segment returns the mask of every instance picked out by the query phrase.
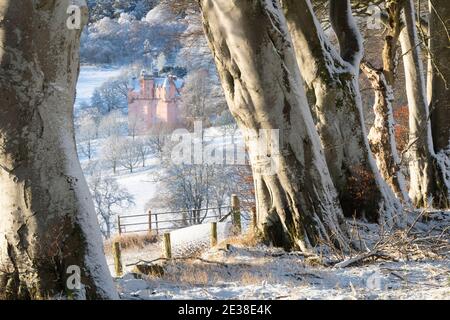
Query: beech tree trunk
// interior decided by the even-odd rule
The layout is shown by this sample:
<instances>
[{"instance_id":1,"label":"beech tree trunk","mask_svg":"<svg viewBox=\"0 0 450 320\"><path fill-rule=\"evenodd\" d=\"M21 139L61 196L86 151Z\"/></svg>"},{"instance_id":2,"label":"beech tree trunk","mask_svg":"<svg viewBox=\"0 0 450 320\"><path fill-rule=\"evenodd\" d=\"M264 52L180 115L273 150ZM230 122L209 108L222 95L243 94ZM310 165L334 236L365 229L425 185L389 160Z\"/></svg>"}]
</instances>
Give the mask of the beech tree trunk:
<instances>
[{"instance_id":1,"label":"beech tree trunk","mask_svg":"<svg viewBox=\"0 0 450 320\"><path fill-rule=\"evenodd\" d=\"M15 1L11 0L0 0L0 212L0 299L42 299L64 297L96 299L118 298L103 253L101 236L92 201L79 164L75 147L73 119L73 107L79 67L79 41L81 30L69 30L66 26L67 10L72 1L66 0ZM77 286L76 272L71 266L80 269L81 288ZM87 7L82 7L83 21L87 21Z\"/></svg>"},{"instance_id":2,"label":"beech tree trunk","mask_svg":"<svg viewBox=\"0 0 450 320\"><path fill-rule=\"evenodd\" d=\"M438 154L440 153L444 154L450 152L450 68L449 64L450 50L449 42L450 18L450 6L448 0L433 0L430 4L429 35L430 36L429 45L431 55L429 61L429 68L428 95L431 114L431 124L434 147L434 151Z\"/></svg>"},{"instance_id":3,"label":"beech tree trunk","mask_svg":"<svg viewBox=\"0 0 450 320\"><path fill-rule=\"evenodd\" d=\"M386 2L386 9L387 13L385 22L387 27L382 53L383 67L381 70L376 69L367 62L365 62L361 65L361 69L369 80L375 93L375 98L373 109L375 116L374 124L370 129L368 138L371 149L375 157L378 168L383 178L392 189L398 198L409 204L410 200L406 188L404 176L401 170L401 162L396 145L394 126L395 122L393 116L392 103L394 96L393 88L397 69L398 53L398 41L402 27L401 14L404 0L395 0Z\"/></svg>"},{"instance_id":4,"label":"beech tree trunk","mask_svg":"<svg viewBox=\"0 0 450 320\"><path fill-rule=\"evenodd\" d=\"M301 78L283 18L277 3L269 0L200 0L205 32L212 50L230 109L244 133L248 146L254 174L259 227L264 230L264 234L276 244L306 250L324 241L329 242L344 249L348 247L345 223L339 203L321 148L319 140L301 83ZM279 130L280 140L280 151L268 150L268 154L261 155L261 151L255 143L251 133L253 129ZM260 160L263 156L277 163L277 170L272 173L266 171Z\"/></svg>"},{"instance_id":5,"label":"beech tree trunk","mask_svg":"<svg viewBox=\"0 0 450 320\"><path fill-rule=\"evenodd\" d=\"M362 63L361 68L369 80L375 92L375 99L373 109L375 116L374 123L370 130L368 138L370 143L371 149L375 156L378 168L381 174L384 179L392 189L398 198L408 202L409 199L405 185L405 180L400 168L400 160L397 149L397 145L395 140L394 121L392 106L393 95L392 88L387 82L384 75L383 70L377 70L368 63Z\"/></svg>"},{"instance_id":6,"label":"beech tree trunk","mask_svg":"<svg viewBox=\"0 0 450 320\"><path fill-rule=\"evenodd\" d=\"M281 0L282 5L292 37L299 66L307 87L314 92L315 100L313 108L321 141L333 181L339 193L339 197L345 214L349 216L365 217L371 221L378 221L381 213L385 221L392 221L401 211L401 206L391 190L381 178L370 150L362 112L362 104L358 85L359 67L362 54L362 41L351 14L350 3L346 0L330 1L330 19L341 46L341 55L338 54L324 33L314 13L309 0Z\"/></svg>"},{"instance_id":7,"label":"beech tree trunk","mask_svg":"<svg viewBox=\"0 0 450 320\"><path fill-rule=\"evenodd\" d=\"M423 67L420 54L420 44L417 35L414 4L412 0L408 0L405 5L404 10L404 19L405 27L401 33L400 39L403 55L403 59L405 70L406 88L408 101L409 117L409 143L408 147L410 180L410 186L409 195L414 205L418 207L425 207L432 205L437 208L444 208L448 207L448 187L445 182L444 174L434 151L430 125L429 112L426 94Z\"/></svg>"},{"instance_id":8,"label":"beech tree trunk","mask_svg":"<svg viewBox=\"0 0 450 320\"><path fill-rule=\"evenodd\" d=\"M387 30L387 34L385 35L383 49L382 53L383 65L383 71L387 84L393 87L395 82L395 77L397 69L398 62L398 43L400 35L403 25L401 18L401 14L403 6L404 6L405 0L392 0L390 1L386 1L387 21L386 20Z\"/></svg>"}]
</instances>

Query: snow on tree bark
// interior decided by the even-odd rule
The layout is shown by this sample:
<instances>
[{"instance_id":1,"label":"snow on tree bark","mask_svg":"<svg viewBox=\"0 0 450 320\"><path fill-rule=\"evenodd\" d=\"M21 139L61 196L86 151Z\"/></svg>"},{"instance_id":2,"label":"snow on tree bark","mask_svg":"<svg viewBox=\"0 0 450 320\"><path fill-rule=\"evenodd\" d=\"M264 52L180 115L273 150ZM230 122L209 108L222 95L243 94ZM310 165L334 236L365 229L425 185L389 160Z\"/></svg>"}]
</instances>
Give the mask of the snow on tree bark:
<instances>
[{"instance_id":1,"label":"snow on tree bark","mask_svg":"<svg viewBox=\"0 0 450 320\"><path fill-rule=\"evenodd\" d=\"M398 48L398 44L400 33L403 27L403 24L401 20L401 14L404 3L405 0L396 0L392 1L386 1L387 20L385 24L387 28L386 33L387 33L384 38L384 42L382 54L383 64L383 72L386 80L388 84L392 87L394 86L396 72L398 63L398 54L397 56Z\"/></svg>"},{"instance_id":2,"label":"snow on tree bark","mask_svg":"<svg viewBox=\"0 0 450 320\"><path fill-rule=\"evenodd\" d=\"M343 248L347 247L347 234L344 220L335 189L331 180L303 88L284 20L276 2L265 0L242 1L238 0L200 0L205 30L218 70L230 109L247 139L251 139L246 129L280 129L280 154L268 154L279 162L278 169L275 174L269 174L259 168L257 161L252 161L255 182L259 227L264 230L264 234L277 245L292 246L305 250L325 240ZM252 159L256 158L260 152L253 144L249 143L249 154Z\"/></svg>"},{"instance_id":3,"label":"snow on tree bark","mask_svg":"<svg viewBox=\"0 0 450 320\"><path fill-rule=\"evenodd\" d=\"M447 0L433 0L430 4L429 37L430 36L429 44L431 56L429 60L429 67L428 96L430 105L432 133L435 153L441 153L450 150L450 69L448 65L450 54L449 38L450 22L450 7Z\"/></svg>"},{"instance_id":4,"label":"snow on tree bark","mask_svg":"<svg viewBox=\"0 0 450 320\"><path fill-rule=\"evenodd\" d=\"M329 0L330 9L330 13L329 15L331 24L339 42L340 54L343 60L349 63L358 71L359 67L364 51L362 38L355 21L353 18L351 6L349 0Z\"/></svg>"},{"instance_id":5,"label":"snow on tree bark","mask_svg":"<svg viewBox=\"0 0 450 320\"><path fill-rule=\"evenodd\" d=\"M367 62L363 62L361 68L370 82L375 94L375 98L373 109L375 116L374 124L370 129L368 137L371 149L375 157L379 169L382 176L395 193L398 198L409 204L410 200L407 192L403 174L400 167L401 161L398 155L394 131L394 120L393 116L392 103L394 96L393 87L395 79L397 64L398 41L402 27L401 14L404 0L395 0L386 3L386 26L387 28L382 51L383 69L376 69Z\"/></svg>"},{"instance_id":6,"label":"snow on tree bark","mask_svg":"<svg viewBox=\"0 0 450 320\"><path fill-rule=\"evenodd\" d=\"M332 24L341 44L341 55L338 54L324 33L314 13L309 0L281 0L282 5L293 41L299 67L304 78L306 87L314 93L315 104L312 108L315 116L319 133L333 181L339 193L339 197L345 214L365 217L372 221L378 221L381 215L385 221L391 223L401 214L401 205L385 182L381 177L370 150L363 118L362 105L358 84L359 66L363 50L360 36L352 16L348 1L331 1L331 16Z\"/></svg>"},{"instance_id":7,"label":"snow on tree bark","mask_svg":"<svg viewBox=\"0 0 450 320\"><path fill-rule=\"evenodd\" d=\"M0 107L0 288L0 298L17 299L44 299L62 295L75 298L101 299L118 298L107 266L102 247L102 241L92 201L79 164L75 148L73 121L73 109L75 89L79 68L79 39L81 30L69 30L66 25L70 0L13 1L1 0L0 5ZM81 272L81 289L66 286L71 266L79 267ZM82 7L83 20L87 20L87 9Z\"/></svg>"},{"instance_id":8,"label":"snow on tree bark","mask_svg":"<svg viewBox=\"0 0 450 320\"><path fill-rule=\"evenodd\" d=\"M432 205L437 208L447 208L449 204L449 197L448 186L444 178L444 174L439 160L434 151L425 86L423 67L420 55L420 43L417 35L414 4L412 0L408 0L405 5L403 16L405 27L402 31L400 37L405 72L406 88L408 101L409 119L409 143L408 147L410 182L410 187L409 194L414 205L418 207L425 207Z\"/></svg>"},{"instance_id":9,"label":"snow on tree bark","mask_svg":"<svg viewBox=\"0 0 450 320\"><path fill-rule=\"evenodd\" d=\"M365 61L361 66L361 68L369 80L375 92L375 99L373 109L375 116L374 123L370 130L368 138L370 143L371 149L375 156L378 168L382 176L395 193L398 198L403 200L409 203L409 199L406 188L404 176L400 169L400 160L395 139L394 124L394 120L392 108L393 94L391 86L387 82L384 75L383 70L378 70Z\"/></svg>"}]
</instances>

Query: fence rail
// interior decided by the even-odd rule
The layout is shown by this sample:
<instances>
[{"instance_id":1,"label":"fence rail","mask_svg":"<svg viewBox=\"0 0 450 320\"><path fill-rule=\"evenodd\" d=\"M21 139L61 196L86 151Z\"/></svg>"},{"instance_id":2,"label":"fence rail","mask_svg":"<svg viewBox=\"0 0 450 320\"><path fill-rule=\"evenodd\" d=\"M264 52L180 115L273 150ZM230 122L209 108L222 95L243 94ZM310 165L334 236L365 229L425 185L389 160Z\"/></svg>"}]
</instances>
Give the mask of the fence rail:
<instances>
[{"instance_id":1,"label":"fence rail","mask_svg":"<svg viewBox=\"0 0 450 320\"><path fill-rule=\"evenodd\" d=\"M219 218L218 220L210 222L211 223L210 234L210 245L213 246L217 245L218 241L218 222L224 222L228 217L232 217L232 232L236 235L242 233L240 201L237 195L231 195L231 206L227 206L214 208L205 208L197 210L187 210L166 212L152 213L150 209L147 214L124 216L118 216L118 226L119 234L125 233L148 232L156 231L158 235L159 231L181 229L186 226L158 228L158 224L157 215L184 213L195 211L217 210L226 209L231 209L226 215L217 215L204 217L201 222L197 224L204 224L206 219ZM171 232L163 232L163 256L167 259L172 259L172 247ZM115 271L117 276L121 275L123 271L121 260L120 244L117 241L114 246ZM135 223L121 224L121 219L135 218L138 217L148 217L148 223ZM126 230L126 226L138 226L141 225L146 225L148 228L144 230ZM252 225L256 225L256 209L252 210ZM176 222L185 219L174 219L170 220L164 220L159 222L162 223ZM153 229L152 215L156 217L156 229Z\"/></svg>"},{"instance_id":2,"label":"fence rail","mask_svg":"<svg viewBox=\"0 0 450 320\"><path fill-rule=\"evenodd\" d=\"M216 221L223 221L233 213L233 203L228 206L183 210L159 212L153 212L150 210L145 214L139 214L122 216L118 216L117 227L119 234L145 232L154 232L158 234L162 231L176 230L191 225L201 224L207 221L211 222L211 220ZM182 219L178 218L172 219L160 219L161 216L180 214L195 213L205 212L206 211L220 211L212 215L207 214L203 217L187 217ZM129 219L143 218L146 217L148 221L133 222ZM128 227L137 227L145 225L146 229L132 230L126 228ZM188 224L175 225L178 223L182 223L184 222ZM231 210L223 213L220 212L223 210ZM167 226L168 223L172 226Z\"/></svg>"}]
</instances>

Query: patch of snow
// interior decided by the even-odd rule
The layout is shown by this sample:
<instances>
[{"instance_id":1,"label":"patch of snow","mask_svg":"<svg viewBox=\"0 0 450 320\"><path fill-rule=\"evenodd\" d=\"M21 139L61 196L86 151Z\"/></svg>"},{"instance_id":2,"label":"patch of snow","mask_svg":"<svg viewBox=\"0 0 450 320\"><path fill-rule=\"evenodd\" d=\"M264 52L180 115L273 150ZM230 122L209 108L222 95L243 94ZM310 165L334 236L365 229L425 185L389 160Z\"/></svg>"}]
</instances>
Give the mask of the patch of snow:
<instances>
[{"instance_id":1,"label":"patch of snow","mask_svg":"<svg viewBox=\"0 0 450 320\"><path fill-rule=\"evenodd\" d=\"M210 247L211 223L203 223L205 224L196 225L180 229L170 232L171 238L172 252L174 256L180 256L203 249ZM227 221L228 222L221 222L217 223L217 234L219 242L226 239L232 235L232 227L231 222Z\"/></svg>"}]
</instances>

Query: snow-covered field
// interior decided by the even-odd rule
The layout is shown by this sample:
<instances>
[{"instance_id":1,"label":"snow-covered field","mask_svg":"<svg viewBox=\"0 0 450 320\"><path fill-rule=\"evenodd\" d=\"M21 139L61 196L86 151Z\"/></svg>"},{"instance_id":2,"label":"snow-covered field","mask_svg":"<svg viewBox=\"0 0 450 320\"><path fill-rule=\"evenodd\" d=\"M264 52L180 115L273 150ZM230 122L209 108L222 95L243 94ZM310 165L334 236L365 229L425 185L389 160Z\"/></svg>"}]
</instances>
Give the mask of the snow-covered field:
<instances>
[{"instance_id":1,"label":"snow-covered field","mask_svg":"<svg viewBox=\"0 0 450 320\"><path fill-rule=\"evenodd\" d=\"M137 166L131 174L129 170L119 166L115 175L107 163L101 162L101 149L104 143L105 139L97 139L92 141L93 156L90 161L87 157L80 154L79 156L82 167L88 168L92 163L97 163L96 172L101 172L103 176L108 176L114 178L121 187L133 196L134 205L120 212L121 216L141 215L146 213L148 209L148 202L159 193L163 191L159 189L158 177L163 169L161 165L160 160L156 155L151 155L146 158L146 167ZM205 130L206 140L217 147L221 147L224 143L223 133L218 128L210 128ZM172 224L164 223L164 220L170 220L180 216L172 216L168 215L159 217L159 227L164 228L173 226ZM129 218L127 223L147 223L148 218L144 217ZM161 212L171 208L162 208L159 204L155 211L155 207L149 207L155 212ZM126 230L131 231L142 230L141 226L129 226ZM238 144L243 145L242 137L237 135L234 141ZM209 215L214 215L218 213L212 210ZM231 146L229 144L223 147L226 148ZM85 174L88 173L86 168Z\"/></svg>"}]
</instances>

